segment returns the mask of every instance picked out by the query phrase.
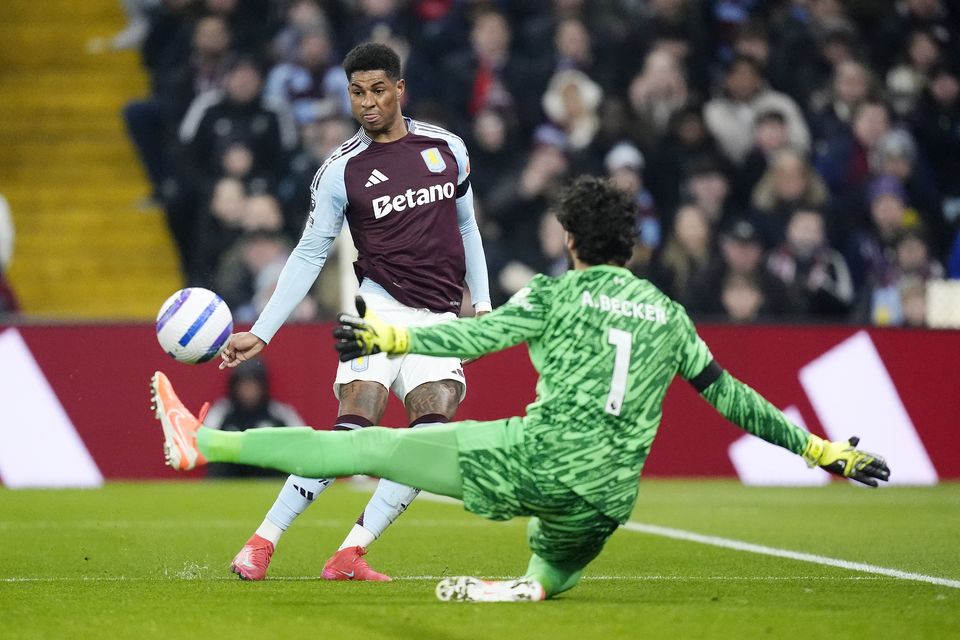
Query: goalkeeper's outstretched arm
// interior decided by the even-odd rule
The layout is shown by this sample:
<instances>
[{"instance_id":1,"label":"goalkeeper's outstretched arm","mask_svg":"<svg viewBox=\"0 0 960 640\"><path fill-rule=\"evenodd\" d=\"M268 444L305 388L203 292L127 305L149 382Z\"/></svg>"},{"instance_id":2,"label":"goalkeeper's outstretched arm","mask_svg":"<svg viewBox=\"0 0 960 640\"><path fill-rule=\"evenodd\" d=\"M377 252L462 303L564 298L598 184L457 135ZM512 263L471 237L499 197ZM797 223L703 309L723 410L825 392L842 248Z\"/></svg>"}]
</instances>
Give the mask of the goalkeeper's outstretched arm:
<instances>
[{"instance_id":1,"label":"goalkeeper's outstretched arm","mask_svg":"<svg viewBox=\"0 0 960 640\"><path fill-rule=\"evenodd\" d=\"M757 392L722 369L715 361L711 361L702 373L689 380L699 393L726 418L747 432L802 456L810 467L819 466L834 474L850 478L873 487L877 486L877 480L888 480L890 472L882 457L856 449L859 439L854 437L847 442L830 442L810 433L791 423L785 415Z\"/></svg>"}]
</instances>

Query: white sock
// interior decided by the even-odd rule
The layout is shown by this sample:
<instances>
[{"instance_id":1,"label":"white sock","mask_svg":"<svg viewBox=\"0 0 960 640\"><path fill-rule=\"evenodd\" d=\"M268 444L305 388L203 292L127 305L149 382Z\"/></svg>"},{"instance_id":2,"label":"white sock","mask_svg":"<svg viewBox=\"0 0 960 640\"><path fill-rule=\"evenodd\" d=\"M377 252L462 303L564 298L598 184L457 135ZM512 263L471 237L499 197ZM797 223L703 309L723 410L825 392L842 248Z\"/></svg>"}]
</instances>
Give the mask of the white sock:
<instances>
[{"instance_id":1,"label":"white sock","mask_svg":"<svg viewBox=\"0 0 960 640\"><path fill-rule=\"evenodd\" d=\"M386 528L404 511L418 494L421 490L381 478L377 488L357 522L340 547L340 549L355 546L366 548L383 533Z\"/></svg>"},{"instance_id":2,"label":"white sock","mask_svg":"<svg viewBox=\"0 0 960 640\"><path fill-rule=\"evenodd\" d=\"M268 540L276 546L284 531L284 530L269 520L265 518L256 531L256 535Z\"/></svg>"},{"instance_id":3,"label":"white sock","mask_svg":"<svg viewBox=\"0 0 960 640\"><path fill-rule=\"evenodd\" d=\"M261 534L259 528L257 534L271 541L276 545L281 535L301 513L303 513L324 490L334 483L334 479L314 479L291 475L286 481L275 502L268 512L261 527L268 535ZM273 527L265 526L269 522Z\"/></svg>"},{"instance_id":4,"label":"white sock","mask_svg":"<svg viewBox=\"0 0 960 640\"><path fill-rule=\"evenodd\" d=\"M350 547L359 546L365 549L371 545L375 540L376 536L360 524L355 524L342 543L338 550Z\"/></svg>"}]
</instances>

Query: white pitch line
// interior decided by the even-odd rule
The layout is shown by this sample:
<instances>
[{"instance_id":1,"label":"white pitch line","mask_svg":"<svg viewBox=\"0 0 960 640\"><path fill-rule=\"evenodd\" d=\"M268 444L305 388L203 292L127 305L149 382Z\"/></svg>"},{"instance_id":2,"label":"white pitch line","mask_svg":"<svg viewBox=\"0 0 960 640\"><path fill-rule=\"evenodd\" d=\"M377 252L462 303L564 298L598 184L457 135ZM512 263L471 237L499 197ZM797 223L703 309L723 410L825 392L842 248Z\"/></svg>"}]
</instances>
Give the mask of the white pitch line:
<instances>
[{"instance_id":1,"label":"white pitch line","mask_svg":"<svg viewBox=\"0 0 960 640\"><path fill-rule=\"evenodd\" d=\"M700 534L694 532L662 526L629 521L620 527L631 531L736 550L807 562L850 570L960 589L960 580L944 578L863 563L855 562L813 554L770 547L738 540ZM445 503L460 503L449 498L423 492L422 497L428 500Z\"/></svg>"},{"instance_id":2,"label":"white pitch line","mask_svg":"<svg viewBox=\"0 0 960 640\"><path fill-rule=\"evenodd\" d=\"M812 554L765 546L732 539L704 535L684 530L634 522L629 522L622 526L627 530L696 543L807 562L901 579L921 582L960 589L960 581L917 573L908 572L895 569Z\"/></svg>"}]
</instances>

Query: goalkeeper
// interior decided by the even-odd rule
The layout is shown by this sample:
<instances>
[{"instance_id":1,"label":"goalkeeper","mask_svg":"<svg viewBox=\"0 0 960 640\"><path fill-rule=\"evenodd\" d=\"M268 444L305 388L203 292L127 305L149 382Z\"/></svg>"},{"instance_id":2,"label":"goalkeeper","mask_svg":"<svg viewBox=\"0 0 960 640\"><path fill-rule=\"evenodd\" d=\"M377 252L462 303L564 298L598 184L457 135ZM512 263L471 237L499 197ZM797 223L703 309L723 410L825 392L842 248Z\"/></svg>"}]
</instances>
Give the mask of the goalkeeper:
<instances>
[{"instance_id":1,"label":"goalkeeper","mask_svg":"<svg viewBox=\"0 0 960 640\"><path fill-rule=\"evenodd\" d=\"M857 449L857 440L831 443L796 426L755 391L723 370L711 355L682 306L624 268L636 238L633 210L626 196L605 181L582 176L562 192L557 208L574 268L558 279L537 275L507 303L486 316L409 329L385 324L359 305L361 317L341 316L335 335L342 361L379 352L472 358L526 342L539 377L536 398L524 416L489 422L465 422L411 430L371 428L349 432L319 432L305 427L230 433L204 428L179 402L164 374L157 372L152 385L157 414L164 429L168 460L176 469L216 461L271 467L307 477L374 475L463 500L466 510L495 521L529 515L528 542L533 554L523 578L504 582L464 577L444 579L436 588L440 599L483 601L538 600L571 589L617 527L629 518L638 495L638 479L661 420L663 397L678 373L724 416L747 432L801 455L809 464L874 487L890 475L884 459Z\"/></svg>"}]
</instances>

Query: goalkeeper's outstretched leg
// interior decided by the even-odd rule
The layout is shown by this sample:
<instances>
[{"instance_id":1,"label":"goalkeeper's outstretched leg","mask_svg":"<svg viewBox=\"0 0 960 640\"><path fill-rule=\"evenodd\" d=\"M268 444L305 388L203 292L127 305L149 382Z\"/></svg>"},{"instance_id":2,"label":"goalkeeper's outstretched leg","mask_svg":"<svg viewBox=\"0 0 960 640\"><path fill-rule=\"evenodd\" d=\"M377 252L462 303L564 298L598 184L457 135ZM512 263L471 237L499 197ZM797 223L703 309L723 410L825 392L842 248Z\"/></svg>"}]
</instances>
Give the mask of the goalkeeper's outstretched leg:
<instances>
[{"instance_id":1,"label":"goalkeeper's outstretched leg","mask_svg":"<svg viewBox=\"0 0 960 640\"><path fill-rule=\"evenodd\" d=\"M207 428L181 403L165 374L156 372L151 382L153 407L162 426L167 464L177 470L189 470L209 462L226 462L271 468L306 477L335 477L361 474L378 476L454 498L462 498L462 484L454 423L410 430L375 427L347 432L330 432L316 431L309 427L290 427L278 429L256 429L243 432L225 432Z\"/></svg>"}]
</instances>

